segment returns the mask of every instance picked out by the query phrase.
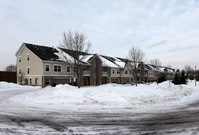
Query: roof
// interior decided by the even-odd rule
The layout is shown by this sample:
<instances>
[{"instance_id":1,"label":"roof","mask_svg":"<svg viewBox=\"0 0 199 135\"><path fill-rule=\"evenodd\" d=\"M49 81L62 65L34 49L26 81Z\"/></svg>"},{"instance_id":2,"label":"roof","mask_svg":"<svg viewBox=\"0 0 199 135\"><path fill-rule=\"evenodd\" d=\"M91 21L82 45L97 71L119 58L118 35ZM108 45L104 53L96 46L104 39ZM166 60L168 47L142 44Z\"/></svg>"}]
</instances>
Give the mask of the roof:
<instances>
[{"instance_id":1,"label":"roof","mask_svg":"<svg viewBox=\"0 0 199 135\"><path fill-rule=\"evenodd\" d=\"M58 50L54 48L45 46L38 45L26 43L24 43L25 46L36 55L42 60L47 60L56 61L60 61L57 59L59 59L58 55L54 54L59 52L58 51Z\"/></svg>"},{"instance_id":2,"label":"roof","mask_svg":"<svg viewBox=\"0 0 199 135\"><path fill-rule=\"evenodd\" d=\"M83 52L72 50L67 49L63 48L58 48L60 49L66 53L74 58L78 59L76 57L81 55L84 56L88 55L88 53L84 52Z\"/></svg>"},{"instance_id":3,"label":"roof","mask_svg":"<svg viewBox=\"0 0 199 135\"><path fill-rule=\"evenodd\" d=\"M119 68L123 68L125 66L126 62L116 57L112 57L103 55L100 55L100 59L101 57L103 64L102 62L103 66L114 67Z\"/></svg>"}]
</instances>

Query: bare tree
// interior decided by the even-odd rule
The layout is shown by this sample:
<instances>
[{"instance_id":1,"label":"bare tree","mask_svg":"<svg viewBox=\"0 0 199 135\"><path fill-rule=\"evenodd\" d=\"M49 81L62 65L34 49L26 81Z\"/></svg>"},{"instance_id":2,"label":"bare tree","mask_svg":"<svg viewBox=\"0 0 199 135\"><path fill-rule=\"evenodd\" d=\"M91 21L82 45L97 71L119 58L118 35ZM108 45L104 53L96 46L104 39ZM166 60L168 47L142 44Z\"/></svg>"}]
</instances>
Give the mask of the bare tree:
<instances>
[{"instance_id":1,"label":"bare tree","mask_svg":"<svg viewBox=\"0 0 199 135\"><path fill-rule=\"evenodd\" d=\"M22 85L25 80L25 76L24 72L21 72L21 73L17 75L17 79L20 84Z\"/></svg>"},{"instance_id":2,"label":"bare tree","mask_svg":"<svg viewBox=\"0 0 199 135\"><path fill-rule=\"evenodd\" d=\"M187 64L187 66L186 64L184 68L185 72L185 73L187 77L188 78L192 80L194 79L194 70L191 66Z\"/></svg>"},{"instance_id":3,"label":"bare tree","mask_svg":"<svg viewBox=\"0 0 199 135\"><path fill-rule=\"evenodd\" d=\"M155 60L150 60L149 62L150 64L158 67L159 66L161 66L161 63L159 59L153 59Z\"/></svg>"},{"instance_id":4,"label":"bare tree","mask_svg":"<svg viewBox=\"0 0 199 135\"><path fill-rule=\"evenodd\" d=\"M64 55L66 54L62 53L63 58L67 61L68 64L70 64L75 67L76 71L76 75L78 82L78 88L80 88L80 71L82 67L82 65L81 61L85 59L87 54L90 52L91 44L92 43L88 41L85 35L86 34L81 33L77 31L73 32L71 31L66 32L68 33L64 32L63 34L63 38L60 44L59 48L64 52L68 54L69 55Z\"/></svg>"},{"instance_id":5,"label":"bare tree","mask_svg":"<svg viewBox=\"0 0 199 135\"><path fill-rule=\"evenodd\" d=\"M194 70L190 65L185 65L184 69L186 72Z\"/></svg>"},{"instance_id":6,"label":"bare tree","mask_svg":"<svg viewBox=\"0 0 199 135\"><path fill-rule=\"evenodd\" d=\"M16 72L16 65L10 64L12 65L10 65L6 67L6 71L12 72Z\"/></svg>"},{"instance_id":7,"label":"bare tree","mask_svg":"<svg viewBox=\"0 0 199 135\"><path fill-rule=\"evenodd\" d=\"M138 71L138 65L142 62L145 55L144 52L140 49L133 46L129 51L128 56L129 54L129 59L131 64L129 65L131 65L130 68L130 72L131 72L133 77L136 82L136 87L137 85L137 79L138 75L137 77Z\"/></svg>"}]
</instances>

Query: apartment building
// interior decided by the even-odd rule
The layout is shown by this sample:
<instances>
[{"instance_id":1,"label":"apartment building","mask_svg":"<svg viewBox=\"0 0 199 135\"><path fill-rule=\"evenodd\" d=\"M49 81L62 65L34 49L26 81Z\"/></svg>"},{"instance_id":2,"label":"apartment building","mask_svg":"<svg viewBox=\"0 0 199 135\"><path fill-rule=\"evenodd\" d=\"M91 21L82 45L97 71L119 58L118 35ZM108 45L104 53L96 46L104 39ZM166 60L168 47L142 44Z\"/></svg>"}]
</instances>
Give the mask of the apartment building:
<instances>
[{"instance_id":1,"label":"apartment building","mask_svg":"<svg viewBox=\"0 0 199 135\"><path fill-rule=\"evenodd\" d=\"M23 43L17 51L16 53L17 61L17 84L40 86L44 87L49 85L54 86L58 84L66 84L77 85L78 82L76 74L76 68L73 63L67 61L60 57L59 53L60 51L64 52L67 56L73 56L74 51L65 49L60 50L50 47L45 46L26 43ZM135 80L132 75L134 71L129 70L129 66L131 66L131 61L121 58L102 55L96 54L89 54L82 52L78 52L86 58L81 61L80 76L79 75L80 81L80 86L95 85L99 85L109 83L126 83ZM155 68L149 65L141 63L138 69L138 80L143 81L156 81L159 73ZM171 69L165 69L164 71L168 74L168 78L172 78L172 74Z\"/></svg>"}]
</instances>

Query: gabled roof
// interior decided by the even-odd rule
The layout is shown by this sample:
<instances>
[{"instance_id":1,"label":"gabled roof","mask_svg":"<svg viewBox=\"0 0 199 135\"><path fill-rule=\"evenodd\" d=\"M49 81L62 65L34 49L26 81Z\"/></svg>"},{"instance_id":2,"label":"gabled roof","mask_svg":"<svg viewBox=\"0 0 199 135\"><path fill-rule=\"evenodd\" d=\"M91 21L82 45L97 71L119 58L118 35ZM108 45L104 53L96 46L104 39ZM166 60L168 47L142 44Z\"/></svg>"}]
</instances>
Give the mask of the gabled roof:
<instances>
[{"instance_id":1,"label":"gabled roof","mask_svg":"<svg viewBox=\"0 0 199 135\"><path fill-rule=\"evenodd\" d=\"M25 46L37 56L42 60L58 61L59 57L54 53L58 53L58 49L57 51L55 48L44 46L32 44L26 43L24 43Z\"/></svg>"},{"instance_id":2,"label":"gabled roof","mask_svg":"<svg viewBox=\"0 0 199 135\"><path fill-rule=\"evenodd\" d=\"M80 57L80 55L85 56L89 54L85 52L76 51L63 48L58 48L60 49L66 53L74 58L78 59L75 57L79 55Z\"/></svg>"},{"instance_id":3,"label":"gabled roof","mask_svg":"<svg viewBox=\"0 0 199 135\"><path fill-rule=\"evenodd\" d=\"M124 67L126 63L127 62L125 62L120 59L116 57L112 57L103 55L100 55L100 57L102 60L104 66L112 67L123 68L124 68Z\"/></svg>"}]
</instances>

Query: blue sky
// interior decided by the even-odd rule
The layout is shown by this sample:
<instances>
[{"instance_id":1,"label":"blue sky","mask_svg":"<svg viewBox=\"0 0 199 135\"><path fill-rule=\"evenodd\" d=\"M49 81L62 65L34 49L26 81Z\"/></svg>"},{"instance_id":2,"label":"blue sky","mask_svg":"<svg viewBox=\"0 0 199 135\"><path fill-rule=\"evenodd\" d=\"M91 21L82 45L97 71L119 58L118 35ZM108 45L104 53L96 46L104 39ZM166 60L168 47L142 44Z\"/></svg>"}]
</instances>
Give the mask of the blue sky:
<instances>
[{"instance_id":1,"label":"blue sky","mask_svg":"<svg viewBox=\"0 0 199 135\"><path fill-rule=\"evenodd\" d=\"M111 56L128 57L128 51L133 45L145 51L146 61L152 59L158 58L165 66L170 65L174 68L183 68L186 64L199 67L199 1L195 0L16 0L0 0L0 43L1 47L0 54L1 54L0 61L1 61L0 70L4 70L7 65L16 63L15 53L22 43L25 42L55 47L59 45L59 41L61 41L63 32L70 30L77 30L83 32L92 43L92 47L93 53L97 53Z\"/></svg>"}]
</instances>

